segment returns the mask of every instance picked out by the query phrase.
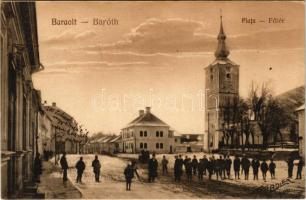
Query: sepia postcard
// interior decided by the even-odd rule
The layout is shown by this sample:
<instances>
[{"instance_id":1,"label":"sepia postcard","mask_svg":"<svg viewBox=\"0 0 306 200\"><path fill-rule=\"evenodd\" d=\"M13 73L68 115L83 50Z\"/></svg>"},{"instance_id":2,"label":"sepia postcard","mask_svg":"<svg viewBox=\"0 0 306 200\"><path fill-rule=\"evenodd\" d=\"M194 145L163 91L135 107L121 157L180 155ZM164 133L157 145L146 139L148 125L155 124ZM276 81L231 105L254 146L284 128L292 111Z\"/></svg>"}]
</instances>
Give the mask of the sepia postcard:
<instances>
[{"instance_id":1,"label":"sepia postcard","mask_svg":"<svg viewBox=\"0 0 306 200\"><path fill-rule=\"evenodd\" d=\"M1 199L305 199L305 194L305 45L305 1L1 1Z\"/></svg>"}]
</instances>

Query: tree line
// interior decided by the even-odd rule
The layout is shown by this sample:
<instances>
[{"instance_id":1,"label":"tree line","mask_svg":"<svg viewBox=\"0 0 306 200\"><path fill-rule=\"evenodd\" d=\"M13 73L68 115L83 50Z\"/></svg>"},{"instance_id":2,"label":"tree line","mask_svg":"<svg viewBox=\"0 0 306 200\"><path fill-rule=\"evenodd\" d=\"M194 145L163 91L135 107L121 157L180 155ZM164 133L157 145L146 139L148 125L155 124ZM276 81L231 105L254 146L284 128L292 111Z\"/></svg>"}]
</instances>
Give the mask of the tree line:
<instances>
[{"instance_id":1,"label":"tree line","mask_svg":"<svg viewBox=\"0 0 306 200\"><path fill-rule=\"evenodd\" d=\"M292 109L287 107L272 94L272 90L264 82L260 87L252 83L249 93L247 98L237 97L232 98L228 97L221 106L222 108L222 114L221 114L223 122L221 126L221 129L223 136L220 146L235 148L239 147L244 148L254 147L267 148L270 144L276 144L279 138L282 145L283 143L283 135L282 130L293 125L295 122L295 115ZM255 144L255 137L261 136L260 143Z\"/></svg>"}]
</instances>

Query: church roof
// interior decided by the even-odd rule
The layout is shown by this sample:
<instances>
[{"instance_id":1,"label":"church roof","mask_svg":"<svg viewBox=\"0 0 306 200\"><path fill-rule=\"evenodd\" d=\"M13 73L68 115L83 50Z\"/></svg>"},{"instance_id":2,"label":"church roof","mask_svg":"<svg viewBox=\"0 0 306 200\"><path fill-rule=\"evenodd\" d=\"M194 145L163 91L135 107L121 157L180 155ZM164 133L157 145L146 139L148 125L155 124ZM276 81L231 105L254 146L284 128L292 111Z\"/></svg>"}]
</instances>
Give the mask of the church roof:
<instances>
[{"instance_id":1,"label":"church roof","mask_svg":"<svg viewBox=\"0 0 306 200\"><path fill-rule=\"evenodd\" d=\"M169 125L164 122L153 114L152 114L150 110L147 110L146 112L141 115L140 115L129 123L125 128L131 127L134 126L160 126L169 127Z\"/></svg>"},{"instance_id":2,"label":"church roof","mask_svg":"<svg viewBox=\"0 0 306 200\"><path fill-rule=\"evenodd\" d=\"M218 60L222 60L227 59L227 58L230 53L225 42L226 38L226 36L224 32L222 21L222 14L220 17L221 24L220 22L220 30L218 36L218 46L216 51L215 52L215 56Z\"/></svg>"}]
</instances>

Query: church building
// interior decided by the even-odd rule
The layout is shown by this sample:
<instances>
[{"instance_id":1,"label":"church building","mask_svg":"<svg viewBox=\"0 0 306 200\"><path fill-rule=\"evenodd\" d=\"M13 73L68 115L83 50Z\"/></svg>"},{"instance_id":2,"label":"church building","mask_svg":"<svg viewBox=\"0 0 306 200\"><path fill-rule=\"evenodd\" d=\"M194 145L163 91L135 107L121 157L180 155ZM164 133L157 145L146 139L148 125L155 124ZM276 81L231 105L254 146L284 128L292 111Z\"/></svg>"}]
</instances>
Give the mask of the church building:
<instances>
[{"instance_id":1,"label":"church building","mask_svg":"<svg viewBox=\"0 0 306 200\"><path fill-rule=\"evenodd\" d=\"M234 101L238 99L239 95L239 65L236 64L228 58L230 53L227 47L226 42L226 36L223 27L222 20L222 16L219 18L221 19L220 30L217 38L218 42L217 50L215 52L215 59L210 65L205 68L205 92L206 98L205 121L204 150L209 152L213 150L217 150L223 137L222 132L222 128L224 125L224 110L225 106L232 105Z\"/></svg>"}]
</instances>

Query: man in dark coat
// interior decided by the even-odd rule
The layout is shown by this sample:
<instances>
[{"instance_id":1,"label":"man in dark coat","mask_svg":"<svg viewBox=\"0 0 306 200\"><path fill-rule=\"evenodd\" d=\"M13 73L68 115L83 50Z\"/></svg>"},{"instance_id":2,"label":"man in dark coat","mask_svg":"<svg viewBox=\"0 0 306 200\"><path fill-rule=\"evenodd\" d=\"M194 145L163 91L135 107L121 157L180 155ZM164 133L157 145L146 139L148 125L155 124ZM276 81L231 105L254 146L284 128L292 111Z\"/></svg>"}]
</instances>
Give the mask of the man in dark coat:
<instances>
[{"instance_id":1,"label":"man in dark coat","mask_svg":"<svg viewBox=\"0 0 306 200\"><path fill-rule=\"evenodd\" d=\"M223 157L221 157L221 168L220 169L221 173L220 177L222 180L226 178L226 165L224 157L225 158L225 156Z\"/></svg>"},{"instance_id":2,"label":"man in dark coat","mask_svg":"<svg viewBox=\"0 0 306 200\"><path fill-rule=\"evenodd\" d=\"M186 166L185 170L186 170L187 179L188 183L191 183L192 181L192 171L193 165L191 159L190 158L186 161L186 165L184 166Z\"/></svg>"},{"instance_id":3,"label":"man in dark coat","mask_svg":"<svg viewBox=\"0 0 306 200\"><path fill-rule=\"evenodd\" d=\"M92 162L93 171L95 175L95 180L96 182L100 182L99 177L100 179L100 173L101 165L99 159L98 161L98 156L96 155L94 160Z\"/></svg>"},{"instance_id":4,"label":"man in dark coat","mask_svg":"<svg viewBox=\"0 0 306 200\"><path fill-rule=\"evenodd\" d=\"M203 176L204 166L204 162L203 158L201 159L199 159L198 168L198 180L201 181L203 180Z\"/></svg>"},{"instance_id":5,"label":"man in dark coat","mask_svg":"<svg viewBox=\"0 0 306 200\"><path fill-rule=\"evenodd\" d=\"M290 156L287 162L288 166L288 178L292 178L294 165L294 158L293 160L292 156Z\"/></svg>"},{"instance_id":6,"label":"man in dark coat","mask_svg":"<svg viewBox=\"0 0 306 200\"><path fill-rule=\"evenodd\" d=\"M235 180L236 178L240 179L239 174L240 176L240 168L241 162L239 157L235 156L234 163L234 168L235 176Z\"/></svg>"},{"instance_id":7,"label":"man in dark coat","mask_svg":"<svg viewBox=\"0 0 306 200\"><path fill-rule=\"evenodd\" d=\"M39 153L37 153L34 161L34 176L35 182L38 182L39 184L40 180L40 176L42 173L42 161Z\"/></svg>"},{"instance_id":8,"label":"man in dark coat","mask_svg":"<svg viewBox=\"0 0 306 200\"><path fill-rule=\"evenodd\" d=\"M181 155L180 154L178 159L179 163L179 180L181 180L181 176L183 175L183 169L184 161Z\"/></svg>"},{"instance_id":9,"label":"man in dark coat","mask_svg":"<svg viewBox=\"0 0 306 200\"><path fill-rule=\"evenodd\" d=\"M131 190L132 179L134 178L134 170L132 166L133 165L128 164L124 171L124 174L126 182L126 188L127 192L129 190Z\"/></svg>"},{"instance_id":10,"label":"man in dark coat","mask_svg":"<svg viewBox=\"0 0 306 200\"><path fill-rule=\"evenodd\" d=\"M225 160L225 166L226 172L228 179L230 179L230 175L231 169L232 161L228 155Z\"/></svg>"},{"instance_id":11,"label":"man in dark coat","mask_svg":"<svg viewBox=\"0 0 306 200\"><path fill-rule=\"evenodd\" d=\"M304 164L303 158L301 157L300 156L298 165L297 170L297 174L296 179L301 179L302 177L302 171Z\"/></svg>"},{"instance_id":12,"label":"man in dark coat","mask_svg":"<svg viewBox=\"0 0 306 200\"><path fill-rule=\"evenodd\" d=\"M275 171L276 165L273 161L273 159L271 159L269 166L269 171L271 175L271 179L275 179Z\"/></svg>"},{"instance_id":13,"label":"man in dark coat","mask_svg":"<svg viewBox=\"0 0 306 200\"><path fill-rule=\"evenodd\" d=\"M80 182L81 184L82 182L82 175L85 169L85 167L86 167L84 162L83 161L83 157L80 157L80 159L76 164L76 166L75 166L77 170L77 174L76 183Z\"/></svg>"},{"instance_id":14,"label":"man in dark coat","mask_svg":"<svg viewBox=\"0 0 306 200\"><path fill-rule=\"evenodd\" d=\"M66 158L66 153L64 152L60 160L61 167L63 171L63 181L66 182L68 180L67 175L68 164Z\"/></svg>"},{"instance_id":15,"label":"man in dark coat","mask_svg":"<svg viewBox=\"0 0 306 200\"><path fill-rule=\"evenodd\" d=\"M256 158L254 158L251 163L251 164L253 171L253 178L254 180L258 180L258 174L260 163L258 159Z\"/></svg>"},{"instance_id":16,"label":"man in dark coat","mask_svg":"<svg viewBox=\"0 0 306 200\"><path fill-rule=\"evenodd\" d=\"M155 157L155 154L153 154L151 159L149 160L148 165L148 170L149 182L154 182L156 177L157 177L158 162L157 161Z\"/></svg>"},{"instance_id":17,"label":"man in dark coat","mask_svg":"<svg viewBox=\"0 0 306 200\"><path fill-rule=\"evenodd\" d=\"M198 158L197 160L196 156L195 154L192 160L192 167L193 175L196 175L198 167Z\"/></svg>"},{"instance_id":18,"label":"man in dark coat","mask_svg":"<svg viewBox=\"0 0 306 200\"><path fill-rule=\"evenodd\" d=\"M249 159L244 156L241 161L242 168L244 172L245 176L245 180L248 180L249 175L249 171L250 165L251 164Z\"/></svg>"},{"instance_id":19,"label":"man in dark coat","mask_svg":"<svg viewBox=\"0 0 306 200\"><path fill-rule=\"evenodd\" d=\"M268 163L267 165L266 160L263 160L263 161L260 167L262 172L264 182L265 180L266 182L266 174L268 170Z\"/></svg>"},{"instance_id":20,"label":"man in dark coat","mask_svg":"<svg viewBox=\"0 0 306 200\"><path fill-rule=\"evenodd\" d=\"M186 166L189 159L188 156L185 156L185 159L183 161L185 172L186 173L187 173L186 170Z\"/></svg>"},{"instance_id":21,"label":"man in dark coat","mask_svg":"<svg viewBox=\"0 0 306 200\"><path fill-rule=\"evenodd\" d=\"M208 163L207 164L207 168L209 176L209 179L210 181L213 173L213 167L214 169L213 164L213 159L214 158L210 157Z\"/></svg>"},{"instance_id":22,"label":"man in dark coat","mask_svg":"<svg viewBox=\"0 0 306 200\"><path fill-rule=\"evenodd\" d=\"M174 167L174 174L175 182L179 182L180 180L180 162L178 157L176 154L175 158Z\"/></svg>"},{"instance_id":23,"label":"man in dark coat","mask_svg":"<svg viewBox=\"0 0 306 200\"><path fill-rule=\"evenodd\" d=\"M216 160L214 154L212 157L212 163L213 175L216 171Z\"/></svg>"},{"instance_id":24,"label":"man in dark coat","mask_svg":"<svg viewBox=\"0 0 306 200\"><path fill-rule=\"evenodd\" d=\"M216 160L215 165L215 171L217 178L218 181L219 179L219 175L221 180L222 178L222 163L223 165L222 161L223 163L222 159L223 160L222 156L220 156L219 159Z\"/></svg>"},{"instance_id":25,"label":"man in dark coat","mask_svg":"<svg viewBox=\"0 0 306 200\"><path fill-rule=\"evenodd\" d=\"M206 171L208 166L208 162L209 162L205 154L203 157L203 173L206 177Z\"/></svg>"}]
</instances>

